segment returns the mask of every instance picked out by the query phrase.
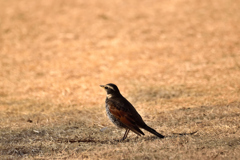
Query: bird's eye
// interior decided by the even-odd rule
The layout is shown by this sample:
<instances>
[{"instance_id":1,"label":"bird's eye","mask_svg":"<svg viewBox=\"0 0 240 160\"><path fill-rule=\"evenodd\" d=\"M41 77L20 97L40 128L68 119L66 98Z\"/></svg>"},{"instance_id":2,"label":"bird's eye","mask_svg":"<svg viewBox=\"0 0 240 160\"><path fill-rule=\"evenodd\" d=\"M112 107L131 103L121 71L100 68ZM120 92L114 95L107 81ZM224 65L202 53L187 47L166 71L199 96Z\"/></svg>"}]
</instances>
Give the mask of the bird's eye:
<instances>
[{"instance_id":1,"label":"bird's eye","mask_svg":"<svg viewBox=\"0 0 240 160\"><path fill-rule=\"evenodd\" d=\"M108 89L108 87L103 87L106 89Z\"/></svg>"}]
</instances>

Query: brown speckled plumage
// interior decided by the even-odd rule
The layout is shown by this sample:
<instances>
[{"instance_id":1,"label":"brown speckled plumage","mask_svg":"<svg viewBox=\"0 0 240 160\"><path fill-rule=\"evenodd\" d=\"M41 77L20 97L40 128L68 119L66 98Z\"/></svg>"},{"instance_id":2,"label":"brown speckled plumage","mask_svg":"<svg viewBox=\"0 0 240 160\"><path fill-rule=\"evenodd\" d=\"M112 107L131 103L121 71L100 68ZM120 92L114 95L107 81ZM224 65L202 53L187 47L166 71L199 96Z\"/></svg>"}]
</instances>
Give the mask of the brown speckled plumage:
<instances>
[{"instance_id":1,"label":"brown speckled plumage","mask_svg":"<svg viewBox=\"0 0 240 160\"><path fill-rule=\"evenodd\" d=\"M139 129L142 128L161 138L164 138L164 136L160 134L153 129L146 125L142 118L138 113L136 110L129 101L122 96L118 88L115 84L109 83L111 84L104 85L100 85L102 88L103 86L107 93L107 97L105 102L106 104L106 111L109 118L115 125L121 128L125 128L127 130L126 131L122 140L126 139L128 134L130 130L140 136L145 134Z\"/></svg>"}]
</instances>

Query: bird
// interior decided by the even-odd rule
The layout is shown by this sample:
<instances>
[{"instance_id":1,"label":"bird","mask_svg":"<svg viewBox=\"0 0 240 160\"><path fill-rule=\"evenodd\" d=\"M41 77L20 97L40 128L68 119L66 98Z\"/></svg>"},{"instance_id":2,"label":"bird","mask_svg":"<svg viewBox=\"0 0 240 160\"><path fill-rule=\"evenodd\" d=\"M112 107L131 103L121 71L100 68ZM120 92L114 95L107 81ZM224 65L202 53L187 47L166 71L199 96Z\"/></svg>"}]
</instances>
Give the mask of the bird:
<instances>
[{"instance_id":1,"label":"bird","mask_svg":"<svg viewBox=\"0 0 240 160\"><path fill-rule=\"evenodd\" d=\"M108 117L111 121L115 125L120 128L126 129L125 133L123 137L123 138L119 140L122 141L126 139L128 135L129 131L131 131L138 135L138 136L145 135L140 129L141 128L155 135L160 138L166 137L162 135L150 127L145 123L140 115L136 110L132 104L124 97L123 97L118 88L115 84L111 83L108 84L104 85L100 85L100 87L103 87L107 93L105 102L106 112Z\"/></svg>"}]
</instances>

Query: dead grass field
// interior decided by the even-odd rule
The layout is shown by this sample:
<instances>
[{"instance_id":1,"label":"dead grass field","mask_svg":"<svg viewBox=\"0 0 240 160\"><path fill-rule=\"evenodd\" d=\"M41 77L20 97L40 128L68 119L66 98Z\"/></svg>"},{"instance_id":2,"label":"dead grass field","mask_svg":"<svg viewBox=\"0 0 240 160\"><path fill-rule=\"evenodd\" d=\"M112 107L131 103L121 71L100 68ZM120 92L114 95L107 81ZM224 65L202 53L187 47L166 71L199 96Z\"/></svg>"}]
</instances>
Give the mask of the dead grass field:
<instances>
[{"instance_id":1,"label":"dead grass field","mask_svg":"<svg viewBox=\"0 0 240 160\"><path fill-rule=\"evenodd\" d=\"M240 20L240 1L230 0L177 0L167 1L145 0L141 1L133 0L128 1L116 0L109 1L105 0L74 0L70 1L58 0L43 0L39 1L19 0L0 0L0 153L1 159L18 159L22 158L31 159L239 159L240 155ZM123 137L124 131L116 128L106 117L104 104L106 93L98 85L110 82L117 84L124 96L132 103L148 124L162 134L168 137L164 139L158 139L145 131L146 136L138 137L132 132L126 141L118 143L114 140ZM193 135L179 135L174 133L190 133L196 131Z\"/></svg>"}]
</instances>

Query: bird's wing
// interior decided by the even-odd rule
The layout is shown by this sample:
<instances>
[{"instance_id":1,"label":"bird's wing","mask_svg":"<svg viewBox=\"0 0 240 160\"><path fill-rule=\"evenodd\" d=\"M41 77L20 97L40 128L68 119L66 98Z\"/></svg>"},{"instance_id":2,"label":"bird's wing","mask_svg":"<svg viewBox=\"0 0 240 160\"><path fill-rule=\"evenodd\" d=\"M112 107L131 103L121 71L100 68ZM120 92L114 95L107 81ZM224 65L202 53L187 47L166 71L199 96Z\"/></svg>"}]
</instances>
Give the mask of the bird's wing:
<instances>
[{"instance_id":1,"label":"bird's wing","mask_svg":"<svg viewBox=\"0 0 240 160\"><path fill-rule=\"evenodd\" d=\"M112 115L125 125L131 130L137 134L139 135L143 134L144 136L144 134L139 128L136 123L132 114L128 112L121 110L120 110L118 106L112 102L109 101L108 103L109 107L109 111L110 111Z\"/></svg>"}]
</instances>

